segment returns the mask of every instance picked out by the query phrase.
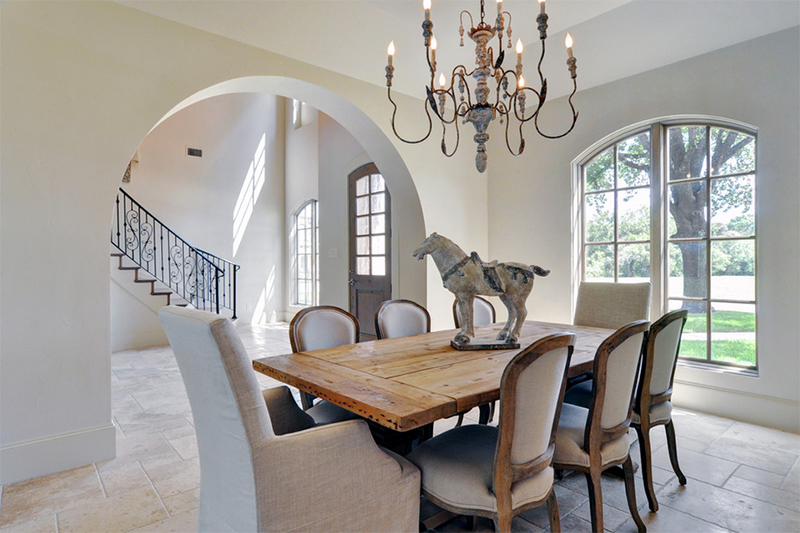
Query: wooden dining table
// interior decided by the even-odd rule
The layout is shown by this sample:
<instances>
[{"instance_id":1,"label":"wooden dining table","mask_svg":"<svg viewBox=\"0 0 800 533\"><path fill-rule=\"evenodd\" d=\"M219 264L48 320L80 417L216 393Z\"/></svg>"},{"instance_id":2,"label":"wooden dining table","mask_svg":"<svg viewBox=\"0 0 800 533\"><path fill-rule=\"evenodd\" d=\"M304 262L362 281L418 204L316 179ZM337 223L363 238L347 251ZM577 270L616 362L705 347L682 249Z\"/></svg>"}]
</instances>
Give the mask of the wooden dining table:
<instances>
[{"instance_id":1,"label":"wooden dining table","mask_svg":"<svg viewBox=\"0 0 800 533\"><path fill-rule=\"evenodd\" d=\"M519 352L537 340L554 333L569 332L577 336L569 372L570 377L591 370L596 349L615 330L543 322L527 321L523 326L519 340L520 348L512 350L483 350L459 351L450 346L450 342L458 330L445 330L406 337L371 341L325 349L253 359L254 370L345 408L384 427L398 431L409 431L499 399L500 382L506 365ZM498 324L475 328L476 339L493 339L503 326Z\"/></svg>"}]
</instances>

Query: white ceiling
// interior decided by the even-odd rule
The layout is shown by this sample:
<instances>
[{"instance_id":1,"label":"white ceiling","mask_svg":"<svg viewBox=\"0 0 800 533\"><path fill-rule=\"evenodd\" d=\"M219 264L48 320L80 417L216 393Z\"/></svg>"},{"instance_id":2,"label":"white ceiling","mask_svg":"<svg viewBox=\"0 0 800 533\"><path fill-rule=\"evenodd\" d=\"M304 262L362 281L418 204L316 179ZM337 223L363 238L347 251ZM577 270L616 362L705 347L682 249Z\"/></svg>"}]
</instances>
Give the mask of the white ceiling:
<instances>
[{"instance_id":1,"label":"white ceiling","mask_svg":"<svg viewBox=\"0 0 800 533\"><path fill-rule=\"evenodd\" d=\"M397 48L393 89L422 98L428 80L421 26L423 18L422 0L117 0L122 4L145 12L379 85L385 85L386 47L394 39ZM578 83L581 90L649 70L800 24L800 0L546 0L549 23L547 54L543 67L551 97L565 94L572 88L565 63L564 35L568 30L575 40L574 51L578 61ZM475 57L467 37L464 49L458 48L458 13L465 8L478 17L480 0L433 0L432 19L439 46L437 60L448 71L460 63L471 69ZM537 0L504 0L504 10L511 12L514 43L518 37L527 45L524 59L526 78L534 79L540 49L535 19L538 9ZM494 19L497 4L492 0L487 0L487 22ZM515 67L515 52L507 49L505 68Z\"/></svg>"}]
</instances>

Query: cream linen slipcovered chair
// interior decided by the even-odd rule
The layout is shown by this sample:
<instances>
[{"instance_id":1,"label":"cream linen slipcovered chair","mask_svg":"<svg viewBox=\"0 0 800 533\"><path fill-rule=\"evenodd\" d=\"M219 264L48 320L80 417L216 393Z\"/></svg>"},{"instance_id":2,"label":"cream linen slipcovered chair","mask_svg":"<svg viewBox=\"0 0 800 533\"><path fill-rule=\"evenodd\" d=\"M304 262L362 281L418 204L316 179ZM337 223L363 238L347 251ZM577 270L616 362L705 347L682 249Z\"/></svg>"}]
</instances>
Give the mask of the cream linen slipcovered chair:
<instances>
[{"instance_id":1,"label":"cream linen slipcovered chair","mask_svg":"<svg viewBox=\"0 0 800 533\"><path fill-rule=\"evenodd\" d=\"M495 323L496 321L496 312L494 306L487 300L481 297L476 296L473 301L473 326L478 327ZM491 404L481 405L480 410L479 423L484 424L491 422L494 416L495 408L495 404L493 401ZM456 299L453 304L453 315L456 329L461 329L460 307ZM460 413L457 426L461 426L463 422L464 414Z\"/></svg>"},{"instance_id":2,"label":"cream linen slipcovered chair","mask_svg":"<svg viewBox=\"0 0 800 533\"><path fill-rule=\"evenodd\" d=\"M622 465L629 509L639 531L643 532L647 530L637 511L632 462L630 456L630 442L628 436L636 377L639 369L644 338L649 325L648 321L642 320L625 325L610 336L598 347L594 362L592 385L592 398L589 409L564 402L558 426L554 464L556 469L584 472L588 484L592 527L594 532L603 532L603 513L601 479L602 472L614 466Z\"/></svg>"},{"instance_id":3,"label":"cream linen slipcovered chair","mask_svg":"<svg viewBox=\"0 0 800 533\"><path fill-rule=\"evenodd\" d=\"M201 477L198 531L229 531L417 531L419 515L419 470L405 459L383 452L372 439L364 421L350 421L313 428L281 436L276 436L250 360L234 326L228 319L210 313L178 307L164 307L159 315L177 360L190 402L198 443Z\"/></svg>"},{"instance_id":4,"label":"cream linen slipcovered chair","mask_svg":"<svg viewBox=\"0 0 800 533\"><path fill-rule=\"evenodd\" d=\"M358 343L360 330L357 319L349 313L337 307L331 306L306 307L296 314L290 323L289 334L292 350L294 353L329 348ZM359 418L356 414L332 403L322 400L315 402L315 397L309 393L301 391L300 395L302 408L314 419L317 424L325 424Z\"/></svg>"},{"instance_id":5,"label":"cream linen slipcovered chair","mask_svg":"<svg viewBox=\"0 0 800 533\"><path fill-rule=\"evenodd\" d=\"M651 286L650 282L638 283L581 282L579 287L573 324L577 325L613 329L617 329L628 323L638 320L647 320L649 316Z\"/></svg>"},{"instance_id":6,"label":"cream linen slipcovered chair","mask_svg":"<svg viewBox=\"0 0 800 533\"><path fill-rule=\"evenodd\" d=\"M471 425L454 428L423 443L406 457L422 470L422 493L435 504L454 513L493 518L497 531L509 532L513 516L547 502L551 531L560 532L560 521L552 463L555 446L556 423L559 417L574 340L574 335L560 334L543 338L517 354L504 370L500 391L499 426Z\"/></svg>"},{"instance_id":7,"label":"cream linen slipcovered chair","mask_svg":"<svg viewBox=\"0 0 800 533\"><path fill-rule=\"evenodd\" d=\"M429 313L424 307L410 300L398 299L383 301L375 311L375 326L378 339L384 339L410 336L430 332L431 320Z\"/></svg>"}]
</instances>

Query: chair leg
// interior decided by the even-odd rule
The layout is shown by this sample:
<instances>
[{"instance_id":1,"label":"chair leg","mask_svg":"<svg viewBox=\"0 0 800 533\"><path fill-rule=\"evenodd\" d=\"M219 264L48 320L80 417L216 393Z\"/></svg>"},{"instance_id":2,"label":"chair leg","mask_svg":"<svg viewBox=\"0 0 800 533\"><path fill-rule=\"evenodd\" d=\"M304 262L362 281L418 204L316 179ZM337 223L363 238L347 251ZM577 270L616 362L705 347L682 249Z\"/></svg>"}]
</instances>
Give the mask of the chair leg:
<instances>
[{"instance_id":1,"label":"chair leg","mask_svg":"<svg viewBox=\"0 0 800 533\"><path fill-rule=\"evenodd\" d=\"M554 486L547 501L547 507L551 533L560 533L561 529L560 518L560 514L556 494Z\"/></svg>"},{"instance_id":2,"label":"chair leg","mask_svg":"<svg viewBox=\"0 0 800 533\"><path fill-rule=\"evenodd\" d=\"M483 425L487 425L491 419L491 408L489 404L484 404L479 406L479 424Z\"/></svg>"},{"instance_id":3,"label":"chair leg","mask_svg":"<svg viewBox=\"0 0 800 533\"><path fill-rule=\"evenodd\" d=\"M463 423L464 418L464 414L463 413L459 413L461 414L458 414L458 419L456 424L455 427L461 427Z\"/></svg>"},{"instance_id":4,"label":"chair leg","mask_svg":"<svg viewBox=\"0 0 800 533\"><path fill-rule=\"evenodd\" d=\"M636 524L639 533L646 533L646 527L641 518L638 512L636 501L635 486L632 462L629 454L628 456L623 464L623 468L625 476L625 486L627 499L630 512L633 519Z\"/></svg>"},{"instance_id":5,"label":"chair leg","mask_svg":"<svg viewBox=\"0 0 800 533\"><path fill-rule=\"evenodd\" d=\"M498 518L494 519L495 527L496 532L501 533L510 533L513 516L510 512L504 513L499 511L497 517Z\"/></svg>"},{"instance_id":6,"label":"chair leg","mask_svg":"<svg viewBox=\"0 0 800 533\"><path fill-rule=\"evenodd\" d=\"M687 481L679 466L677 454L676 436L672 419L665 426L668 448L670 459L673 469L676 474L681 485L686 485Z\"/></svg>"},{"instance_id":7,"label":"chair leg","mask_svg":"<svg viewBox=\"0 0 800 533\"><path fill-rule=\"evenodd\" d=\"M603 522L603 508L602 499L601 476L601 472L586 472L585 475L587 482L590 506L590 513L593 533L603 533L604 529Z\"/></svg>"},{"instance_id":8,"label":"chair leg","mask_svg":"<svg viewBox=\"0 0 800 533\"><path fill-rule=\"evenodd\" d=\"M644 428L637 424L635 427L638 437L640 451L641 465L643 479L645 491L648 501L649 508L651 512L658 512L658 503L656 497L653 483L652 468L652 463L651 444L649 438L649 428Z\"/></svg>"}]
</instances>

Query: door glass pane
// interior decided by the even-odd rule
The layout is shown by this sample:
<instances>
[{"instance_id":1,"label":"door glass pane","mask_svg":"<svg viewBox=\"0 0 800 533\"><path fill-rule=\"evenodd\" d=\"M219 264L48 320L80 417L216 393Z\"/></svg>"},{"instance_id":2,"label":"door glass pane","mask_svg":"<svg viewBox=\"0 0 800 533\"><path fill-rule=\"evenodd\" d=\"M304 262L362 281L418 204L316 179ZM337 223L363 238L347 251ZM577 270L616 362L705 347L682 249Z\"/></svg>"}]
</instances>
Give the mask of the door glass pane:
<instances>
[{"instance_id":1,"label":"door glass pane","mask_svg":"<svg viewBox=\"0 0 800 533\"><path fill-rule=\"evenodd\" d=\"M369 255L370 251L370 237L357 237L357 255Z\"/></svg>"},{"instance_id":2,"label":"door glass pane","mask_svg":"<svg viewBox=\"0 0 800 533\"><path fill-rule=\"evenodd\" d=\"M642 186L650 184L650 138L649 131L629 138L621 142L617 145L618 171L618 187Z\"/></svg>"},{"instance_id":3,"label":"door glass pane","mask_svg":"<svg viewBox=\"0 0 800 533\"><path fill-rule=\"evenodd\" d=\"M707 158L706 135L706 126L678 126L668 128L668 150L669 158L668 172L670 181L702 177L706 175Z\"/></svg>"},{"instance_id":4,"label":"door glass pane","mask_svg":"<svg viewBox=\"0 0 800 533\"><path fill-rule=\"evenodd\" d=\"M371 253L374 255L384 255L386 247L385 245L386 241L386 237L383 235L379 235L381 236L376 236L371 238L371 242L372 246Z\"/></svg>"},{"instance_id":5,"label":"door glass pane","mask_svg":"<svg viewBox=\"0 0 800 533\"><path fill-rule=\"evenodd\" d=\"M586 192L613 189L614 179L614 150L612 146L597 156L586 165L584 175Z\"/></svg>"},{"instance_id":6,"label":"door glass pane","mask_svg":"<svg viewBox=\"0 0 800 533\"><path fill-rule=\"evenodd\" d=\"M367 175L363 177L356 180L356 196L362 196L369 194L369 179Z\"/></svg>"},{"instance_id":7,"label":"door glass pane","mask_svg":"<svg viewBox=\"0 0 800 533\"><path fill-rule=\"evenodd\" d=\"M623 241L642 240L650 240L650 189L640 189L618 191L617 206L619 219L618 222L618 240Z\"/></svg>"},{"instance_id":8,"label":"door glass pane","mask_svg":"<svg viewBox=\"0 0 800 533\"><path fill-rule=\"evenodd\" d=\"M668 252L669 258L668 290L671 297L684 297L703 298L707 297L706 254L706 241L687 241L685 242L674 242L669 244Z\"/></svg>"},{"instance_id":9,"label":"door glass pane","mask_svg":"<svg viewBox=\"0 0 800 533\"><path fill-rule=\"evenodd\" d=\"M711 246L711 299L730 299L751 301L755 300L755 247L754 240L732 240L712 241Z\"/></svg>"},{"instance_id":10,"label":"door glass pane","mask_svg":"<svg viewBox=\"0 0 800 533\"><path fill-rule=\"evenodd\" d=\"M694 181L694 182L671 185L669 189L669 223L668 234L669 238L694 238L707 236L707 187L705 181Z\"/></svg>"},{"instance_id":11,"label":"door glass pane","mask_svg":"<svg viewBox=\"0 0 800 533\"><path fill-rule=\"evenodd\" d=\"M356 227L357 235L367 235L370 233L369 228L369 219L368 215L363 217L358 217L356 220L357 229Z\"/></svg>"},{"instance_id":12,"label":"door glass pane","mask_svg":"<svg viewBox=\"0 0 800 533\"><path fill-rule=\"evenodd\" d=\"M385 263L385 256L372 256L372 275L377 276L384 276L386 272Z\"/></svg>"},{"instance_id":13,"label":"door glass pane","mask_svg":"<svg viewBox=\"0 0 800 533\"><path fill-rule=\"evenodd\" d=\"M712 304L711 323L711 360L721 361L748 366L755 366L756 341L755 332L755 306L746 304L730 304L717 302Z\"/></svg>"},{"instance_id":14,"label":"door glass pane","mask_svg":"<svg viewBox=\"0 0 800 533\"><path fill-rule=\"evenodd\" d=\"M357 275L370 275L370 257L357 257L356 264L356 271Z\"/></svg>"},{"instance_id":15,"label":"door glass pane","mask_svg":"<svg viewBox=\"0 0 800 533\"><path fill-rule=\"evenodd\" d=\"M711 228L712 236L751 236L755 234L754 175L714 179L712 183L711 206Z\"/></svg>"},{"instance_id":16,"label":"door glass pane","mask_svg":"<svg viewBox=\"0 0 800 533\"><path fill-rule=\"evenodd\" d=\"M381 214L382 215L375 215L371 216L372 222L371 232L374 234L378 234L385 233L385 215Z\"/></svg>"},{"instance_id":17,"label":"door glass pane","mask_svg":"<svg viewBox=\"0 0 800 533\"><path fill-rule=\"evenodd\" d=\"M710 145L712 157L712 167L711 172L712 176L755 171L755 137L735 131L722 128L711 128L711 141Z\"/></svg>"},{"instance_id":18,"label":"door glass pane","mask_svg":"<svg viewBox=\"0 0 800 533\"><path fill-rule=\"evenodd\" d=\"M371 213L381 213L385 212L385 193L380 193L371 196Z\"/></svg>"},{"instance_id":19,"label":"door glass pane","mask_svg":"<svg viewBox=\"0 0 800 533\"><path fill-rule=\"evenodd\" d=\"M590 245L585 247L585 279L593 281L614 281L614 249L613 245Z\"/></svg>"},{"instance_id":20,"label":"door glass pane","mask_svg":"<svg viewBox=\"0 0 800 533\"><path fill-rule=\"evenodd\" d=\"M707 324L706 303L690 301L670 300L669 305L670 311L678 309L685 309L689 312L685 326L682 334L679 355L682 357L687 357L708 360L707 335Z\"/></svg>"},{"instance_id":21,"label":"door glass pane","mask_svg":"<svg viewBox=\"0 0 800 533\"><path fill-rule=\"evenodd\" d=\"M650 244L628 244L624 245L620 244L618 247L618 282L650 282Z\"/></svg>"},{"instance_id":22,"label":"door glass pane","mask_svg":"<svg viewBox=\"0 0 800 533\"><path fill-rule=\"evenodd\" d=\"M371 193L381 192L385 190L385 184L383 176L380 174L373 174L369 177L371 177Z\"/></svg>"},{"instance_id":23,"label":"door glass pane","mask_svg":"<svg viewBox=\"0 0 800 533\"><path fill-rule=\"evenodd\" d=\"M360 197L356 199L356 215L365 215L369 214L369 196L363 196L365 197Z\"/></svg>"},{"instance_id":24,"label":"door glass pane","mask_svg":"<svg viewBox=\"0 0 800 533\"><path fill-rule=\"evenodd\" d=\"M586 229L586 242L609 242L614 240L614 192L586 195L585 205Z\"/></svg>"}]
</instances>

